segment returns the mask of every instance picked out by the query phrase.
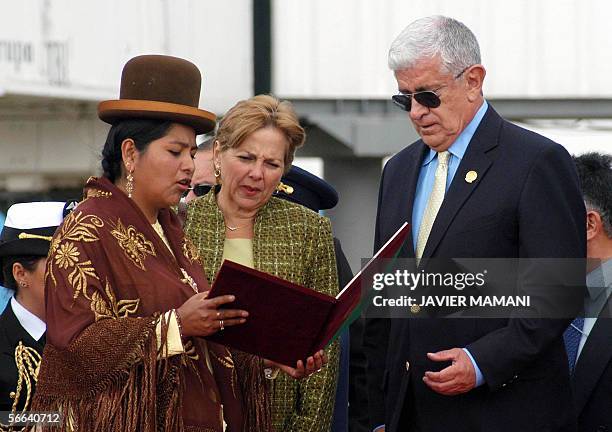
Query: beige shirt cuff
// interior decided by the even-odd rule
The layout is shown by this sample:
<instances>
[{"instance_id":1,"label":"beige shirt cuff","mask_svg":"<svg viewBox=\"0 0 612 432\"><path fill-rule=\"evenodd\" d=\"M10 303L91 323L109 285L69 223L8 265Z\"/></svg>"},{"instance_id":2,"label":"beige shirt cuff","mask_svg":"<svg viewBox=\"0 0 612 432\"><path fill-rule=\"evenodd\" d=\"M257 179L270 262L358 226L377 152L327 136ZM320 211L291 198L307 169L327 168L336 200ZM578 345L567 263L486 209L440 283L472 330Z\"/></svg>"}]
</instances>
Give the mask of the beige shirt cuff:
<instances>
[{"instance_id":1,"label":"beige shirt cuff","mask_svg":"<svg viewBox=\"0 0 612 432\"><path fill-rule=\"evenodd\" d=\"M174 310L164 313L164 320L168 323L167 338L165 346L162 347L161 334L161 319L157 321L156 329L157 343L158 349L161 348L158 358L166 358L183 353L184 349L176 316Z\"/></svg>"}]
</instances>

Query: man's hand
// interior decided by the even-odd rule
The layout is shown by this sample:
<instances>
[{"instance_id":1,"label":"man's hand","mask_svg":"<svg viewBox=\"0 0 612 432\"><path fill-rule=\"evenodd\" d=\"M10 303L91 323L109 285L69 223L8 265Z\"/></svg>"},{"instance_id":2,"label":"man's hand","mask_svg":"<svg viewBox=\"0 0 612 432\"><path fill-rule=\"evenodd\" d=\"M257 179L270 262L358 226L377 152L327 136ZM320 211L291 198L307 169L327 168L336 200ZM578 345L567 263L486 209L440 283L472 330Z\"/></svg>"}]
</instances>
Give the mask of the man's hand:
<instances>
[{"instance_id":1,"label":"man's hand","mask_svg":"<svg viewBox=\"0 0 612 432\"><path fill-rule=\"evenodd\" d=\"M465 351L459 348L455 348L448 350L440 351L436 353L427 353L428 358L433 361L452 361L453 364L438 372L433 372L427 371L423 379L426 385L439 394L450 396L465 393L474 388L476 384L476 374L473 365Z\"/></svg>"}]
</instances>

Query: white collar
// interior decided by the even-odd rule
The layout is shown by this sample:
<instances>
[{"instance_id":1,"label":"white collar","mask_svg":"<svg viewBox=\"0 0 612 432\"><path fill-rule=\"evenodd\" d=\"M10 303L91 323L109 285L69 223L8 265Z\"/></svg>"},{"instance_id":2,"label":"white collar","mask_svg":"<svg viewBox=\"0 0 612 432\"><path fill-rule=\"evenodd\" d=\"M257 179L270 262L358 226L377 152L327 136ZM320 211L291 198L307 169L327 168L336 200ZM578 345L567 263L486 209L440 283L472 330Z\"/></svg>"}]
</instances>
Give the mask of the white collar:
<instances>
[{"instance_id":1,"label":"white collar","mask_svg":"<svg viewBox=\"0 0 612 432\"><path fill-rule=\"evenodd\" d=\"M34 340L39 341L45 332L46 330L46 323L20 304L13 295L11 299L11 307L16 317L21 325L30 335Z\"/></svg>"}]
</instances>

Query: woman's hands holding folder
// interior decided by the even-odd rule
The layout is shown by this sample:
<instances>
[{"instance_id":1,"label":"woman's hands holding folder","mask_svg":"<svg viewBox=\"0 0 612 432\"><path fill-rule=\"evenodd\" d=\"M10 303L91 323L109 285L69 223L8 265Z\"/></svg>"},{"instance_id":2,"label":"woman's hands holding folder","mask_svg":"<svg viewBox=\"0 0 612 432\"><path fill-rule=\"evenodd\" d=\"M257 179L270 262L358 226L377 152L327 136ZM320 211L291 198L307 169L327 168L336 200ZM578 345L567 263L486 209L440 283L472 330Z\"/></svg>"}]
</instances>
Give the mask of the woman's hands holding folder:
<instances>
[{"instance_id":1,"label":"woman's hands holding folder","mask_svg":"<svg viewBox=\"0 0 612 432\"><path fill-rule=\"evenodd\" d=\"M264 366L267 367L278 368L295 379L300 379L305 378L321 370L328 362L327 356L324 350L320 350L312 356L308 357L305 362L301 360L298 361L295 368L277 363L270 360L264 359Z\"/></svg>"},{"instance_id":2,"label":"woman's hands holding folder","mask_svg":"<svg viewBox=\"0 0 612 432\"><path fill-rule=\"evenodd\" d=\"M176 310L180 326L181 336L186 337L197 336L202 337L210 335L222 330L226 327L241 324L245 322L248 315L248 311L233 309L217 309L222 305L233 302L236 296L230 295L225 295L213 298L207 298L208 292L209 291L195 294Z\"/></svg>"}]
</instances>

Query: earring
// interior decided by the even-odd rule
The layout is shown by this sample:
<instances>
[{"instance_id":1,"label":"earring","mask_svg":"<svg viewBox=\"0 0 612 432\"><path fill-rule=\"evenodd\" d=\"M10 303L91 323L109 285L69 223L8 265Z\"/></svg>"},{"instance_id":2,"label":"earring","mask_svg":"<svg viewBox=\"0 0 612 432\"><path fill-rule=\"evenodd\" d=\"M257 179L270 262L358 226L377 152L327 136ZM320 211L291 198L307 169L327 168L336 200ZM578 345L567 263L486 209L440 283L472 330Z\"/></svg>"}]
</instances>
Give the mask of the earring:
<instances>
[{"instance_id":1,"label":"earring","mask_svg":"<svg viewBox=\"0 0 612 432\"><path fill-rule=\"evenodd\" d=\"M26 282L24 281L20 281L19 284L21 288L26 288L28 286Z\"/></svg>"},{"instance_id":2,"label":"earring","mask_svg":"<svg viewBox=\"0 0 612 432\"><path fill-rule=\"evenodd\" d=\"M127 178L126 190L129 198L132 198L132 194L134 189L134 178L132 174L133 172L133 170L132 170L128 173Z\"/></svg>"},{"instance_id":3,"label":"earring","mask_svg":"<svg viewBox=\"0 0 612 432\"><path fill-rule=\"evenodd\" d=\"M220 184L221 182L221 171L219 166L215 165L214 172L214 176L217 184Z\"/></svg>"}]
</instances>

